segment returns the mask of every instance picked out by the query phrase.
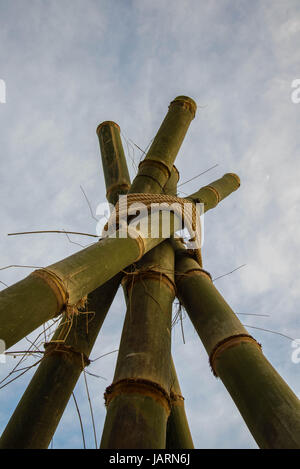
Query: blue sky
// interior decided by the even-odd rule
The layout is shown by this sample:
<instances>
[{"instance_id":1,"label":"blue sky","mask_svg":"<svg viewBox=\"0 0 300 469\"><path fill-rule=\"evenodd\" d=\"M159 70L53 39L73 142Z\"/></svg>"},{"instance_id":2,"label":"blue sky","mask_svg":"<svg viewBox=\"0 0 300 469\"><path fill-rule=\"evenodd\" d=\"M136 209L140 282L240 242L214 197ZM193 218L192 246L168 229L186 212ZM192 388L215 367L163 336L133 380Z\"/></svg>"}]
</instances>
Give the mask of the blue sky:
<instances>
[{"instance_id":1,"label":"blue sky","mask_svg":"<svg viewBox=\"0 0 300 469\"><path fill-rule=\"evenodd\" d=\"M46 229L67 229L94 233L96 226L79 186L84 187L94 209L105 200L105 188L96 133L97 124L105 120L116 120L125 136L144 149L154 136L173 98L181 94L192 96L199 108L176 160L182 182L218 163L218 167L181 188L184 192L191 193L227 172L235 172L241 177L241 188L205 216L205 241L203 252L204 266L215 278L242 264L247 266L216 282L217 287L236 313L268 314L270 317L240 316L244 324L270 329L300 339L299 307L300 303L300 232L299 215L300 145L299 122L300 105L291 102L291 81L300 77L299 60L300 20L299 2L295 0L232 1L222 0L97 1L89 0L0 0L0 79L5 80L7 89L6 104L0 104L0 126L1 266L13 264L46 266L80 249L61 235L7 237L7 232ZM186 344L182 340L179 326L173 331L173 353L196 448L257 448L255 443L221 382L213 377L209 369L206 353L187 317L184 322ZM263 352L299 397L300 393L300 364L293 363L291 341L281 336L249 328L249 332L263 345ZM119 292L95 346L92 358L118 348L125 309L122 292ZM98 361L91 370L105 377L107 381L88 376L99 440L105 415L102 393L112 380L116 353ZM82 447L79 425L71 401L54 437L54 448ZM0 432L4 427L31 377L30 373L0 391ZM75 391L82 411L89 447L94 447L87 400L82 378ZM1 272L0 280L9 285L29 274L28 269L9 269ZM124 141L131 177L136 173L130 158L140 159L138 150L128 152ZM9 357L6 365L0 364L0 380L16 361ZM26 346L23 340L15 349ZM73 241L87 242L74 236Z\"/></svg>"}]
</instances>

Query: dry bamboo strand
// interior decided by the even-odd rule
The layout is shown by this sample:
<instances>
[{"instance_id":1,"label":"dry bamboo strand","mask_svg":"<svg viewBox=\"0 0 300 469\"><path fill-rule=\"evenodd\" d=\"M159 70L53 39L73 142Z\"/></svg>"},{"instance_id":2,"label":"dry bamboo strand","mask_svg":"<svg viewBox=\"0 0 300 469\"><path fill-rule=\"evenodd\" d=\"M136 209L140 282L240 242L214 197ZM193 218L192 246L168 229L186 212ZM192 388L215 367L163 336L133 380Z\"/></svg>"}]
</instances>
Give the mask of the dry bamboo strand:
<instances>
[{"instance_id":1,"label":"dry bamboo strand","mask_svg":"<svg viewBox=\"0 0 300 469\"><path fill-rule=\"evenodd\" d=\"M175 296L174 281L174 251L168 240L146 254L141 261L136 264L134 271L125 275L123 282L127 308L116 367L112 385L107 388L105 395L107 413L102 436L101 449L158 449L165 448L166 440L166 432L168 417L171 410L171 402L169 392L171 381L171 326L172 304ZM178 175L178 171L172 170L169 184L176 186Z\"/></svg>"},{"instance_id":2,"label":"dry bamboo strand","mask_svg":"<svg viewBox=\"0 0 300 469\"><path fill-rule=\"evenodd\" d=\"M103 284L119 272L140 259L142 255L161 243L165 238L151 238L151 230L145 237L136 239L129 236L125 238L106 238L44 269L35 271L24 279L0 292L0 337L5 341L7 349L13 345L43 323L61 313L67 304L76 305L83 297ZM220 201L239 187L235 177L227 174L217 181ZM196 194L196 199L204 203L205 212L216 205L216 197L213 201L207 194L211 189L202 188ZM175 216L173 228L172 224L173 218L171 213L171 233L181 227L181 220ZM210 187L214 187L214 183L210 183Z\"/></svg>"},{"instance_id":3,"label":"dry bamboo strand","mask_svg":"<svg viewBox=\"0 0 300 469\"><path fill-rule=\"evenodd\" d=\"M79 377L82 371L82 357L86 358L84 363L88 364L88 358L95 342L110 306L118 289L123 274L119 273L112 279L88 295L87 302L87 309L92 313L79 315L72 318L64 315L54 335L46 348L45 356L38 368L27 389L14 412L0 439L0 448L11 448L44 449L48 447ZM102 142L101 151L107 189L107 198L110 203L115 203L119 194L123 194L126 187L130 187L130 180L121 141L118 137L120 131L118 125L112 122L106 122L100 125L106 136L112 129L116 129L113 141Z\"/></svg>"},{"instance_id":4,"label":"dry bamboo strand","mask_svg":"<svg viewBox=\"0 0 300 469\"><path fill-rule=\"evenodd\" d=\"M300 401L289 387L264 356L258 343L252 338L229 306L212 283L210 275L200 267L198 263L187 254L178 241L176 241L176 283L178 295L207 351L213 371L223 382L235 403L254 438L260 448L269 449L300 449Z\"/></svg>"}]
</instances>

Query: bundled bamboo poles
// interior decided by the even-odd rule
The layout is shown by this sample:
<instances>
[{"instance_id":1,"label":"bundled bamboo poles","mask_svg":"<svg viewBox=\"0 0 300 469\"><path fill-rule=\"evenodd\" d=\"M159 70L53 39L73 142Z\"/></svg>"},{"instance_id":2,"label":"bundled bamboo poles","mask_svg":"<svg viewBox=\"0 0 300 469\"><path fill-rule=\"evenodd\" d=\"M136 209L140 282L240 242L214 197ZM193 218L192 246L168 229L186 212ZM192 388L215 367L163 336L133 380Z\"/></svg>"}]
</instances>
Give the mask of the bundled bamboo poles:
<instances>
[{"instance_id":1,"label":"bundled bamboo poles","mask_svg":"<svg viewBox=\"0 0 300 469\"><path fill-rule=\"evenodd\" d=\"M171 378L173 384L172 387L171 412L172 417L170 434L174 436L179 434L178 447L186 448L193 447L192 439L190 434L184 409L182 395L181 397L180 389L174 365L172 359ZM100 143L103 165L105 174L112 163L110 158L106 158L105 146L103 144L104 141L110 141L109 137L101 135L101 133L98 133ZM174 166L171 176L164 187L164 193L176 193L176 184L178 177L178 173ZM153 185L153 178L150 178L147 189L154 191L158 190L155 180ZM118 170L120 182L122 180L122 174L126 172L125 164ZM124 418L126 421L126 426L130 425L130 413L127 409L127 414ZM164 428L152 428L152 432L158 430L159 434L163 434ZM127 288L124 284L124 291L127 304L128 304ZM153 255L158 248L156 248L148 254L150 260L151 253ZM184 424L183 428L176 428L180 423ZM129 184L124 186L124 194L128 188ZM134 289L135 277L133 278L132 291ZM172 443L176 443L176 438L171 439ZM134 431L132 435L133 439L137 433ZM123 444L126 448L126 444L123 436ZM111 190L107 190L107 194L111 194ZM132 314L132 310L130 305L130 317ZM118 427L114 431L119 432ZM140 189L144 188L140 184ZM163 254L160 249L159 254ZM130 295L130 302L131 300L132 292ZM114 425L106 424L110 427ZM106 420L109 421L109 415ZM179 446L183 444L187 446Z\"/></svg>"},{"instance_id":2,"label":"bundled bamboo poles","mask_svg":"<svg viewBox=\"0 0 300 469\"><path fill-rule=\"evenodd\" d=\"M0 292L0 335L6 343L6 348L10 347L43 323L59 314L69 305L73 307L80 303L83 297L106 282L120 271L137 261L147 252L162 242L164 237L152 238L150 230L145 237L131 238L106 238L97 243L74 254L63 260L44 269L35 271L23 280ZM191 195L188 199L203 202L205 211L212 208L221 200L239 187L238 178L230 173L225 175L220 179ZM181 227L181 221L175 216L173 232ZM218 186L218 192L213 189L215 184ZM227 183L231 181L231 186Z\"/></svg>"},{"instance_id":3,"label":"bundled bamboo poles","mask_svg":"<svg viewBox=\"0 0 300 469\"><path fill-rule=\"evenodd\" d=\"M249 429L260 448L287 449L300 449L300 401L272 366L262 353L260 345L252 338L229 306L214 286L210 277L176 240L176 283L178 295L207 351L213 373L220 378L223 382L238 408Z\"/></svg>"},{"instance_id":4,"label":"bundled bamboo poles","mask_svg":"<svg viewBox=\"0 0 300 469\"><path fill-rule=\"evenodd\" d=\"M13 414L0 440L0 448L44 449L48 447L67 404L84 366L89 365L89 356L120 283L123 274L119 273L112 279L88 295L86 306L87 312L74 316L63 315L61 322L50 342L46 344L46 351L43 359ZM97 129L100 142L107 192L107 198L110 203L115 204L118 196L128 190L130 186L130 180L120 136L120 130L118 125L112 122L103 122Z\"/></svg>"},{"instance_id":5,"label":"bundled bamboo poles","mask_svg":"<svg viewBox=\"0 0 300 469\"><path fill-rule=\"evenodd\" d=\"M2 291L0 295L0 336L8 348L43 323L61 313L69 303L73 308L81 301L83 297L103 284L124 268L141 258L143 254L162 241L162 239L151 240L151 238L144 240L127 237L117 239L107 238L71 256L44 269L38 269L23 280ZM169 110L144 160L141 164L137 175L131 187L131 192L142 192L155 184L157 189L150 191L159 193L169 177L173 163L189 125L195 114L196 106L192 99L182 96L175 99L170 105Z\"/></svg>"},{"instance_id":6,"label":"bundled bamboo poles","mask_svg":"<svg viewBox=\"0 0 300 469\"><path fill-rule=\"evenodd\" d=\"M186 444L188 448L193 446L183 406L177 406L181 397L177 391L179 387L174 366L171 366L171 323L172 305L175 294L174 283L174 252L169 241L165 241L144 256L142 260L124 277L123 282L127 305L127 310L113 383L106 391L105 396L107 412L100 448L165 448L167 423L171 408L173 435L179 435L186 430L185 440L179 439L178 444ZM164 189L164 193L169 193L176 188L178 174L174 167L170 178ZM172 392L172 401L170 395L171 383L177 387ZM178 430L177 425L183 421L186 426Z\"/></svg>"},{"instance_id":7,"label":"bundled bamboo poles","mask_svg":"<svg viewBox=\"0 0 300 469\"><path fill-rule=\"evenodd\" d=\"M99 331L108 308L115 294L120 279L120 275L98 289L98 306L94 301L94 309L98 313L90 327L91 331L88 337L84 336L81 330L85 330L86 318L78 317L75 325L60 327L47 348L47 353L44 359L9 423L2 437L2 447L47 447L50 441L71 393L82 370L83 363L79 356L85 357L85 365L92 345L97 335L94 331ZM126 192L130 186L130 182L124 154L120 138L119 127L114 122L104 122L97 129L100 145L107 189L107 197L109 202L114 203L118 195ZM139 179L139 186L141 190L144 182L148 189L150 184L154 193L159 187L155 179L157 168L154 164L154 172L150 165ZM61 387L58 400L54 398L57 390L55 386L49 389L49 373L55 382L57 376ZM31 405L33 401L38 403L35 407L35 418L31 418L31 425L28 429L24 424L31 413ZM48 421L47 428L42 429L42 422ZM69 339L62 339L67 330ZM89 299L93 302L93 297L97 292L93 292ZM62 322L70 322L65 316ZM61 341L63 345L58 345L57 340ZM103 294L103 312L101 298ZM110 299L108 306L106 297ZM52 412L54 405L56 411ZM48 405L44 405L46 399ZM74 347L74 337L76 343ZM78 346L78 340L81 346Z\"/></svg>"}]
</instances>

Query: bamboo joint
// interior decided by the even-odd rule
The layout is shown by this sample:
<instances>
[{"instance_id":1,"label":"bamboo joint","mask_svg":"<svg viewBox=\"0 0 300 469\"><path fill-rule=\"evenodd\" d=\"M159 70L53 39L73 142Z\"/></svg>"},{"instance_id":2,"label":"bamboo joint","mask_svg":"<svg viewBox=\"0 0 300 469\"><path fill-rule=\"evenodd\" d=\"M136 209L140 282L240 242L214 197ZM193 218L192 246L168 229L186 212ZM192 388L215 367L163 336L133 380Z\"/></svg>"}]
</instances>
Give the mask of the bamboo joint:
<instances>
[{"instance_id":1,"label":"bamboo joint","mask_svg":"<svg viewBox=\"0 0 300 469\"><path fill-rule=\"evenodd\" d=\"M168 417L171 411L171 401L169 393L159 384L150 380L146 379L136 378L126 378L111 384L106 390L104 394L104 397L106 408L114 398L119 395L124 394L141 394L146 397L149 397L160 403L166 412Z\"/></svg>"},{"instance_id":2,"label":"bamboo joint","mask_svg":"<svg viewBox=\"0 0 300 469\"><path fill-rule=\"evenodd\" d=\"M247 334L238 334L236 335L230 336L217 343L213 349L209 357L209 361L211 369L214 375L214 376L218 377L215 364L216 360L220 357L223 352L229 348L234 347L243 343L251 343L257 347L261 352L262 348L261 344L256 341L251 335Z\"/></svg>"}]
</instances>

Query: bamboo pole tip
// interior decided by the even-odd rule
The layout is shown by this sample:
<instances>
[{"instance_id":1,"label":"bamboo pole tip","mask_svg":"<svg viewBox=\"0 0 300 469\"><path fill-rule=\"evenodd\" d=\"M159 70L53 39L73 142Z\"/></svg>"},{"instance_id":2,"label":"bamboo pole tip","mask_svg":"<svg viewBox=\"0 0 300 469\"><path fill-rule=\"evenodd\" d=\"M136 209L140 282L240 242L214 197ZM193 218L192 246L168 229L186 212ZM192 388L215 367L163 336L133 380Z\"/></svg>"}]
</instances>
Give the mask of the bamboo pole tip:
<instances>
[{"instance_id":1,"label":"bamboo pole tip","mask_svg":"<svg viewBox=\"0 0 300 469\"><path fill-rule=\"evenodd\" d=\"M238 185L238 187L239 187L241 183L240 180L239 176L237 174L233 173L227 173L223 176L226 177L228 176L234 178Z\"/></svg>"},{"instance_id":2,"label":"bamboo pole tip","mask_svg":"<svg viewBox=\"0 0 300 469\"><path fill-rule=\"evenodd\" d=\"M120 126L116 123L112 121L105 121L101 123L97 126L96 132L99 137L99 135L100 129L104 126L111 126L117 128L119 131L120 133Z\"/></svg>"},{"instance_id":3,"label":"bamboo pole tip","mask_svg":"<svg viewBox=\"0 0 300 469\"><path fill-rule=\"evenodd\" d=\"M180 95L182 96L177 96L172 102L171 100L170 106L173 104L177 104L179 103L185 106L189 109L193 116L194 119L196 113L197 107L196 102L191 98L186 96Z\"/></svg>"}]
</instances>

